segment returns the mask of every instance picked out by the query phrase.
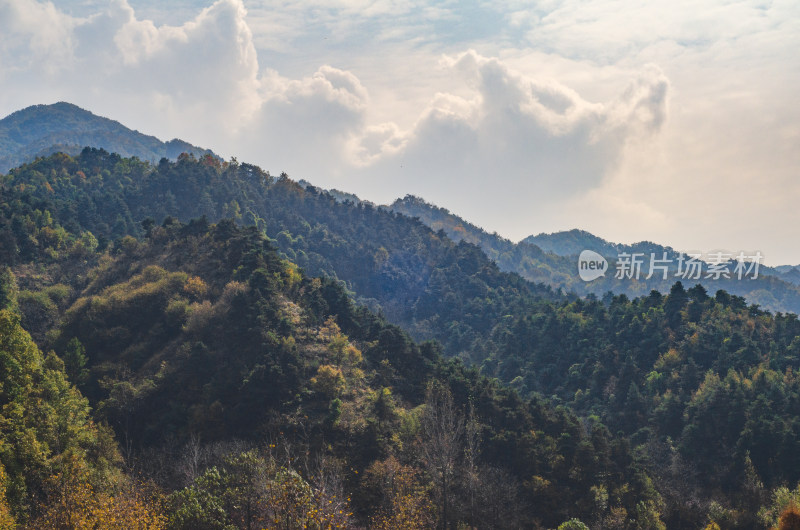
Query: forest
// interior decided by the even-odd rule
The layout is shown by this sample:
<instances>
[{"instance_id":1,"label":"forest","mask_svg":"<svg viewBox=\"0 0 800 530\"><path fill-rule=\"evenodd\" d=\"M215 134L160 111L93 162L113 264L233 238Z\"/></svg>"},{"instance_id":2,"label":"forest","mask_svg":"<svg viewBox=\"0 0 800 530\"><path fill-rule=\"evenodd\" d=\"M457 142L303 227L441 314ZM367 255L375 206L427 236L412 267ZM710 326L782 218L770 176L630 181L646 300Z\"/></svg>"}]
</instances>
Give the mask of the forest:
<instances>
[{"instance_id":1,"label":"forest","mask_svg":"<svg viewBox=\"0 0 800 530\"><path fill-rule=\"evenodd\" d=\"M771 313L725 291L674 283L665 294L576 296L504 271L475 244L455 240L411 217L365 203L346 200L245 163L187 155L153 164L87 147L78 156L56 154L13 169L0 181L0 528L240 528L791 528L800 518L800 377L800 324L795 314Z\"/></svg>"},{"instance_id":2,"label":"forest","mask_svg":"<svg viewBox=\"0 0 800 530\"><path fill-rule=\"evenodd\" d=\"M631 297L647 296L654 289L666 294L676 280L700 282L711 292L721 290L746 298L749 302L774 312L800 313L800 271L791 266L769 267L760 262L757 269L748 263L749 274L710 274L709 266L714 260L734 271L736 254L706 252L705 261L697 264L699 274L686 274L688 269L679 270L680 259L688 260L692 254L679 252L672 248L647 241L627 245L612 243L585 231L575 229L568 231L527 237L516 244L495 233L491 234L445 209L429 203L418 197L408 195L388 206L393 211L417 218L435 230L442 230L454 241L466 241L480 247L503 271L514 272L533 282L542 282L554 288L584 296L589 295L602 296L609 291ZM574 272L581 250L594 250L610 261L608 274L589 282L582 281ZM625 264L619 259L625 255L632 256L638 255L644 263L639 274L620 274ZM668 274L649 274L650 260L667 260Z\"/></svg>"}]
</instances>

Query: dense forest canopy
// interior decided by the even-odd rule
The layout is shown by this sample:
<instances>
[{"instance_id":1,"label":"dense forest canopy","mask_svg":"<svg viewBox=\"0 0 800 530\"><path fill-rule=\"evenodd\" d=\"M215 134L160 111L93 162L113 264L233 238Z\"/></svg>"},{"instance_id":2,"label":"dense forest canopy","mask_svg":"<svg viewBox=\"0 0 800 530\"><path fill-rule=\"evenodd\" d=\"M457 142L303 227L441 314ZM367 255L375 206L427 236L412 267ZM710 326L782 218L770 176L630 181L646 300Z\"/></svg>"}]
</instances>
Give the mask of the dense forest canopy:
<instances>
[{"instance_id":1,"label":"dense forest canopy","mask_svg":"<svg viewBox=\"0 0 800 530\"><path fill-rule=\"evenodd\" d=\"M135 156L140 159L155 162L164 157L175 160L182 152L190 153L198 157L208 153L214 155L211 151L197 147L178 139L163 142L157 138L130 129L118 122L95 114L67 102L60 102L49 105L34 105L13 113L0 120L0 174L12 168L34 160L38 156L48 156L58 151L78 155L86 144L118 153L124 156Z\"/></svg>"},{"instance_id":2,"label":"dense forest canopy","mask_svg":"<svg viewBox=\"0 0 800 530\"><path fill-rule=\"evenodd\" d=\"M5 493L0 516L32 527L59 528L67 520L125 519L132 509L146 514L139 527L199 528L262 527L286 522L286 527L370 526L379 528L482 527L570 528L585 523L594 528L746 528L774 526L800 496L800 383L795 375L800 353L800 324L794 314L769 313L733 294L680 284L633 299L623 295L577 298L504 272L474 244L454 241L413 218L295 184L286 174L276 178L256 166L187 155L155 164L87 148L77 157L59 154L37 160L2 177L0 209L0 294L3 367L0 481ZM35 402L45 412L39 418L26 415Z\"/></svg>"},{"instance_id":3,"label":"dense forest canopy","mask_svg":"<svg viewBox=\"0 0 800 530\"><path fill-rule=\"evenodd\" d=\"M410 195L394 202L389 209L419 219L435 230L442 230L455 241L466 241L480 247L503 271L514 272L531 281L545 283L552 287L585 296L591 294L600 296L610 291L631 297L646 296L654 289L666 294L675 281L701 282L711 293L721 289L733 294L745 297L749 303L774 311L799 313L800 309L800 271L793 266L766 267L760 257L757 269L752 262L759 252L742 252L741 270L737 272L739 252L729 252L683 253L669 247L646 241L628 245L612 243L585 231L575 230L527 237L516 244L495 233L491 234L459 217L445 209ZM591 281L583 281L577 272L579 254L584 250L591 250L605 257L610 264L606 274ZM629 266L634 259L640 262L641 273L633 274ZM666 279L659 269L654 267L654 275L650 274L650 264L668 267ZM693 257L697 268L681 267ZM710 268L716 263L720 266L714 269Z\"/></svg>"}]
</instances>

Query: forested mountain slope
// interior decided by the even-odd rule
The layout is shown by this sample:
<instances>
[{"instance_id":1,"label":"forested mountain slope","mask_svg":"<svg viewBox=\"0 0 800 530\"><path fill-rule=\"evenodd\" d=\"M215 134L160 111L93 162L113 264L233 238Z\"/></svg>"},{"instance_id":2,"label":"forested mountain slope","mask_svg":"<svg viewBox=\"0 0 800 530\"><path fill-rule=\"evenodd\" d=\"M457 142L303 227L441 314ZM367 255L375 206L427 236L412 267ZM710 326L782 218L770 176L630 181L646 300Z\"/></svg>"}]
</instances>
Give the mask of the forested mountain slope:
<instances>
[{"instance_id":1,"label":"forested mountain slope","mask_svg":"<svg viewBox=\"0 0 800 530\"><path fill-rule=\"evenodd\" d=\"M116 430L126 447L158 448L200 435L215 444L228 438L275 440L274 446L307 447L360 471L336 475L351 492L360 491L364 474L408 472L432 493L416 498L414 513L445 519L445 502L464 522L479 515L470 498L468 453L458 450L459 482L440 484L441 473L426 467L421 403L447 403L448 389L457 412L452 429L465 442L471 403L480 426L484 484L516 484L493 498L528 509L511 517L552 527L574 513L599 528L657 528L656 513L670 528L699 527L711 520L726 528L751 528L772 523L797 492L780 489L800 481L797 371L800 331L796 315L770 314L729 293L673 284L666 295L657 292L632 300L623 295L581 299L564 297L499 270L475 245L453 241L414 219L296 185L286 175L275 179L255 166L188 156L156 166L90 149L75 158L58 154L13 171L3 179L0 224L3 262L11 266L0 293L19 307L23 325L64 359L66 371ZM205 495L229 495L217 479L195 471L185 477L166 464L161 482L181 491L176 506ZM389 503L360 494L352 506L357 520L389 514ZM439 339L444 353L473 361L471 369L441 360L433 343L416 344L400 329L386 323L384 316L419 338ZM289 462L262 448L256 467L276 479ZM210 450L204 461L224 475L245 464ZM383 317L351 305L350 293L383 312ZM425 512L424 499L437 503L438 511Z\"/></svg>"},{"instance_id":2,"label":"forested mountain slope","mask_svg":"<svg viewBox=\"0 0 800 530\"><path fill-rule=\"evenodd\" d=\"M156 162L163 157L174 159L183 152L191 153L198 157L211 152L177 139L164 142L153 136L149 136L129 129L118 122L99 116L66 102L61 102L50 105L36 105L18 111L0 120L0 173L6 172L11 168L33 160L39 156L48 156L58 151L77 155L86 146L101 148L127 156L135 156L142 160Z\"/></svg>"},{"instance_id":3,"label":"forested mountain slope","mask_svg":"<svg viewBox=\"0 0 800 530\"><path fill-rule=\"evenodd\" d=\"M723 289L732 294L745 297L747 301L772 311L800 313L800 273L791 267L771 268L760 264L756 278L753 272L740 279L735 272L735 263L728 264L726 275L709 274L708 264L703 262L700 274L680 274L678 269L681 253L669 247L646 241L628 245L612 243L580 229L528 237L516 244L495 234L490 234L445 209L428 203L418 197L406 196L387 207L394 211L417 218L435 230L442 230L455 241L464 240L477 245L504 271L514 272L529 280L544 283L554 288L581 295L594 294L601 297L609 291L634 297L645 296L654 289L666 294L675 281L681 280L701 283L710 292ZM601 277L589 282L582 281L578 273L578 256L584 250L591 250L605 257L609 263L608 271ZM633 274L627 269L628 277L616 277L619 258L625 254L638 254L641 265L640 274ZM649 279L651 258L659 260L665 257L670 262L666 280L658 268Z\"/></svg>"},{"instance_id":4,"label":"forested mountain slope","mask_svg":"<svg viewBox=\"0 0 800 530\"><path fill-rule=\"evenodd\" d=\"M150 224L142 241L126 235L93 261L99 264L71 285L59 284L65 302L43 340L56 351L48 362L66 372L89 397L98 418L114 427L128 461L169 495L161 498L164 511L148 528L247 527L279 520L319 527L370 523L385 528L423 528L447 521L469 521L480 526L552 527L573 516L600 521L624 512L643 529L658 519L659 497L642 466L623 439L614 439L600 423L583 424L572 412L527 399L457 362L443 360L435 344L416 345L405 333L364 308L355 306L340 285L329 279L311 279L283 258L256 227L239 228L230 220L212 226L202 219L185 225L169 219L160 226ZM89 253L82 240L53 222L48 227L62 235L61 247L43 244L41 261L51 276ZM37 291L15 289L17 275L4 273L5 304L35 306L30 296L52 292L53 284ZM18 518L49 528L37 511L8 496ZM57 518L83 516L83 507L67 505L55 508ZM609 504L598 507L593 499L598 488L606 493ZM20 284L28 281L32 269L16 265ZM2 329L6 342L22 331ZM195 454L191 473L184 466L188 454ZM299 499L302 503L288 506L281 498Z\"/></svg>"},{"instance_id":5,"label":"forested mountain slope","mask_svg":"<svg viewBox=\"0 0 800 530\"><path fill-rule=\"evenodd\" d=\"M417 340L438 339L449 356L460 355L478 362L496 349L487 339L491 330L509 315L526 311L543 298L557 297L548 287L528 282L516 275L504 273L476 246L451 241L444 233L436 233L418 221L365 204L341 203L330 195L312 188L303 189L284 175L276 179L254 165L221 163L209 155L199 160L184 156L176 164L163 159L156 167L89 148L76 158L58 154L12 171L5 181L6 197L24 196L30 201L40 201L53 217L72 232L90 231L101 248L124 235L142 235L141 221L147 218L161 220L170 215L184 221L204 215L211 221L226 217L264 230L286 257L299 265L310 275L324 275L341 280L356 296L393 322L407 328ZM0 232L0 238L20 240L18 249L8 255L27 259L36 247L23 231L8 224Z\"/></svg>"}]
</instances>

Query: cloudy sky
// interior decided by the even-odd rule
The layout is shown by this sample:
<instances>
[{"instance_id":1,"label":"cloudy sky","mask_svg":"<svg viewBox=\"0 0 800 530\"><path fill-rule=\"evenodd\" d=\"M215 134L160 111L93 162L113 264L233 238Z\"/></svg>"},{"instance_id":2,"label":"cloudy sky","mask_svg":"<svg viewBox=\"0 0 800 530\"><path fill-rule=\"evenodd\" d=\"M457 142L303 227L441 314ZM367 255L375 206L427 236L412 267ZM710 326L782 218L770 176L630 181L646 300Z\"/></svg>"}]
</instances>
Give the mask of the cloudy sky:
<instances>
[{"instance_id":1,"label":"cloudy sky","mask_svg":"<svg viewBox=\"0 0 800 530\"><path fill-rule=\"evenodd\" d=\"M68 101L164 140L177 137L278 173L351 192L380 204L413 193L513 240L541 232L580 228L617 242L652 240L684 250L761 250L769 264L800 263L800 59L800 3L793 0L692 0L438 1L394 0L273 1L267 0L118 0L110 3L91 0L0 0L0 116L32 104Z\"/></svg>"}]
</instances>

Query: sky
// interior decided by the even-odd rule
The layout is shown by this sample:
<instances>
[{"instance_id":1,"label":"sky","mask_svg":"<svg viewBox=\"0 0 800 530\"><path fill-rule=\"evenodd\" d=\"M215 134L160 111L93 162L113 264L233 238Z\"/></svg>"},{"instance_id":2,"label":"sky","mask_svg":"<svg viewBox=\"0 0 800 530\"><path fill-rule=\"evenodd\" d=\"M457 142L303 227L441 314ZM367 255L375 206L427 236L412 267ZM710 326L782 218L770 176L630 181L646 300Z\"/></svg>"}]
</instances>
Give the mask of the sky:
<instances>
[{"instance_id":1,"label":"sky","mask_svg":"<svg viewBox=\"0 0 800 530\"><path fill-rule=\"evenodd\" d=\"M133 0L0 1L0 116L34 104L67 101L164 140L176 137L279 174L283 172L323 188L338 188L383 205L411 193L514 241L532 234L579 228L614 242L653 241L687 251L761 251L767 264L800 264L800 104L800 2L785 0L676 0L452 1L382 0L282 1L260 0Z\"/></svg>"}]
</instances>

